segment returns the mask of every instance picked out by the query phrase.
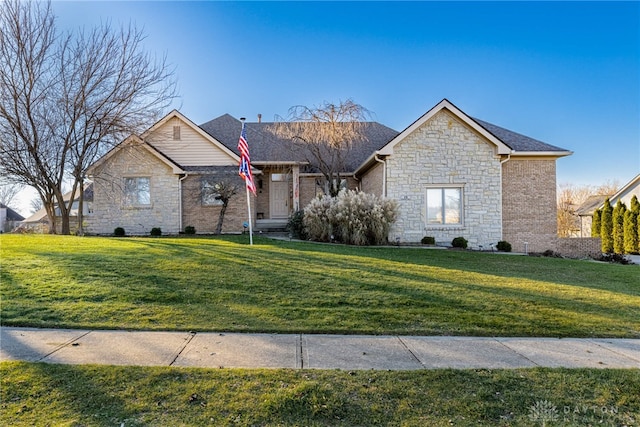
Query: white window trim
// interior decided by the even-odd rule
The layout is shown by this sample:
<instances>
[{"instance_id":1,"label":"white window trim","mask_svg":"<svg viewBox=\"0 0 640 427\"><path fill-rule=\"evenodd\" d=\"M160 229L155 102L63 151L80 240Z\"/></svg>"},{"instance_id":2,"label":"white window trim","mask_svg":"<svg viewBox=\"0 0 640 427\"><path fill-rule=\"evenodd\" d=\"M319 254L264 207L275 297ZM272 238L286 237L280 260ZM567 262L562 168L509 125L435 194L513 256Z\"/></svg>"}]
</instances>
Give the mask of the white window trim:
<instances>
[{"instance_id":1,"label":"white window trim","mask_svg":"<svg viewBox=\"0 0 640 427\"><path fill-rule=\"evenodd\" d=\"M464 217L465 219L464 184L430 184L425 186L424 191L424 219L425 229L451 229L464 228L465 224ZM438 224L428 223L428 205L427 190L431 189L460 189L460 222L452 224L440 223Z\"/></svg>"},{"instance_id":2,"label":"white window trim","mask_svg":"<svg viewBox=\"0 0 640 427\"><path fill-rule=\"evenodd\" d=\"M149 176L123 176L123 204L124 208L134 209L139 208L151 208L152 204L151 177ZM148 179L149 195L149 204L144 204L138 203L138 199L133 203L129 203L127 196L127 187L126 182L131 179L136 179L134 180L143 179Z\"/></svg>"}]
</instances>

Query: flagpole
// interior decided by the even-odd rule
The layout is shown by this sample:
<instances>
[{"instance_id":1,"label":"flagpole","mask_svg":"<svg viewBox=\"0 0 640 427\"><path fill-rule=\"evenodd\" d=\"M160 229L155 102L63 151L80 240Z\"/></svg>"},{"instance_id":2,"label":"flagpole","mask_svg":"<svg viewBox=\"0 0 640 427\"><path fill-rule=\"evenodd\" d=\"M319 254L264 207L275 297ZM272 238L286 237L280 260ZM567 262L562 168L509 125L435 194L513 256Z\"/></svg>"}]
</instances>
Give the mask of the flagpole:
<instances>
[{"instance_id":1,"label":"flagpole","mask_svg":"<svg viewBox=\"0 0 640 427\"><path fill-rule=\"evenodd\" d=\"M246 198L247 200L248 219L250 242L251 247L253 245L252 224L251 208L250 203L250 194L249 183L245 177ZM244 117L240 119L242 125L241 140L244 138L243 131L244 133L245 119ZM251 168L249 165L247 173L251 175ZM248 149L247 152L248 155Z\"/></svg>"},{"instance_id":2,"label":"flagpole","mask_svg":"<svg viewBox=\"0 0 640 427\"><path fill-rule=\"evenodd\" d=\"M250 198L250 192L249 187L245 185L246 189L247 206L248 210L249 222L248 220L249 228L250 243L251 247L253 245L252 228L252 219L251 215Z\"/></svg>"}]
</instances>

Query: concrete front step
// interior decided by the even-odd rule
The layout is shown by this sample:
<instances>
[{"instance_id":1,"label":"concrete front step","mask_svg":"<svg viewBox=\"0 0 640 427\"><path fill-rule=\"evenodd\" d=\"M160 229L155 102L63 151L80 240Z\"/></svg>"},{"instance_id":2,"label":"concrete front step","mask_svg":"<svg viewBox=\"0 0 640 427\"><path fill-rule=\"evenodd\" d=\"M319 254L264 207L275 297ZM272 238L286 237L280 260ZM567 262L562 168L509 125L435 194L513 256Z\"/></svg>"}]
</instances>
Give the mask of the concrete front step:
<instances>
[{"instance_id":1,"label":"concrete front step","mask_svg":"<svg viewBox=\"0 0 640 427\"><path fill-rule=\"evenodd\" d=\"M288 220L286 219L263 219L261 220L256 220L256 224L255 227L256 231L269 232L282 232L286 231L287 224Z\"/></svg>"}]
</instances>

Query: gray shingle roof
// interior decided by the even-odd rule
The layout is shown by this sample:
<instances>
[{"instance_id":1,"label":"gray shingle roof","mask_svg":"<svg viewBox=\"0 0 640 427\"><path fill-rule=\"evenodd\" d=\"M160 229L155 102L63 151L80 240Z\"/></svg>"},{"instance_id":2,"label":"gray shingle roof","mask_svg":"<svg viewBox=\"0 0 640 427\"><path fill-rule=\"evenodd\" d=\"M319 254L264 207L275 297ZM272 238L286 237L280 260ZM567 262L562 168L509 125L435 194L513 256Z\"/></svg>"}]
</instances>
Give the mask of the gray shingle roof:
<instances>
[{"instance_id":1,"label":"gray shingle roof","mask_svg":"<svg viewBox=\"0 0 640 427\"><path fill-rule=\"evenodd\" d=\"M252 163L271 162L302 162L306 160L300 151L295 149L291 140L279 138L268 130L274 123L267 122L246 122L247 140L250 150ZM394 130L376 122L365 122L364 127L365 140L354 143L346 165L348 170L354 170L362 163L375 151L383 146L399 133ZM199 127L238 155L237 144L241 129L241 122L228 114L226 114L201 125Z\"/></svg>"},{"instance_id":2,"label":"gray shingle roof","mask_svg":"<svg viewBox=\"0 0 640 427\"><path fill-rule=\"evenodd\" d=\"M515 132L503 128L475 118L471 118L477 123L496 137L513 150L521 152L551 152L558 151L563 152L567 150L543 142Z\"/></svg>"},{"instance_id":3,"label":"gray shingle roof","mask_svg":"<svg viewBox=\"0 0 640 427\"><path fill-rule=\"evenodd\" d=\"M579 216L592 216L595 210L599 208L604 202L606 198L610 197L610 195L590 195L574 212Z\"/></svg>"},{"instance_id":4,"label":"gray shingle roof","mask_svg":"<svg viewBox=\"0 0 640 427\"><path fill-rule=\"evenodd\" d=\"M306 160L300 151L294 149L294 145L290 140L279 138L268 130L274 123L266 122L246 122L247 138L250 149L252 162L256 164L270 162L302 162ZM383 147L400 133L377 122L366 122L363 130L367 138L354 144L347 162L347 170L355 170L373 153ZM566 150L506 129L478 119L472 118L477 123L512 149L518 152L565 152ZM241 128L241 121L227 114L221 116L200 125L200 128L238 155L237 144Z\"/></svg>"},{"instance_id":5,"label":"gray shingle roof","mask_svg":"<svg viewBox=\"0 0 640 427\"><path fill-rule=\"evenodd\" d=\"M0 203L0 208L6 208L6 220L11 221L23 221L25 218L21 215L11 208L5 205Z\"/></svg>"}]
</instances>

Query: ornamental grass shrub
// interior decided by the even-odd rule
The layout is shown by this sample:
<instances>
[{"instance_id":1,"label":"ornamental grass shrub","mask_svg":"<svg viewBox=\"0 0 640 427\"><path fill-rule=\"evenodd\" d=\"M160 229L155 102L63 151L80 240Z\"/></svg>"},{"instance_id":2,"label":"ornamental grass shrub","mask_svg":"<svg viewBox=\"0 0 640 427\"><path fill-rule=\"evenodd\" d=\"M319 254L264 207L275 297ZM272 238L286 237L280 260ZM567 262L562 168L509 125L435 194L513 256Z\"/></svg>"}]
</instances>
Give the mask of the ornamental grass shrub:
<instances>
[{"instance_id":1,"label":"ornamental grass shrub","mask_svg":"<svg viewBox=\"0 0 640 427\"><path fill-rule=\"evenodd\" d=\"M327 196L313 200L304 210L304 226L310 240L323 241L336 241L347 244L358 245L376 245L386 243L391 225L396 221L398 214L398 205L394 200L378 197L372 194L350 190L343 190L334 198Z\"/></svg>"}]
</instances>

